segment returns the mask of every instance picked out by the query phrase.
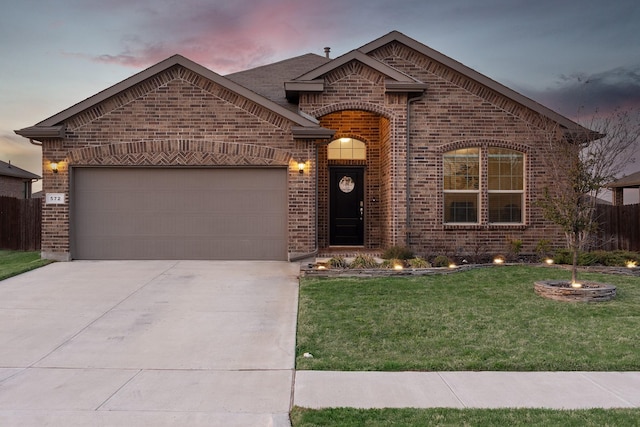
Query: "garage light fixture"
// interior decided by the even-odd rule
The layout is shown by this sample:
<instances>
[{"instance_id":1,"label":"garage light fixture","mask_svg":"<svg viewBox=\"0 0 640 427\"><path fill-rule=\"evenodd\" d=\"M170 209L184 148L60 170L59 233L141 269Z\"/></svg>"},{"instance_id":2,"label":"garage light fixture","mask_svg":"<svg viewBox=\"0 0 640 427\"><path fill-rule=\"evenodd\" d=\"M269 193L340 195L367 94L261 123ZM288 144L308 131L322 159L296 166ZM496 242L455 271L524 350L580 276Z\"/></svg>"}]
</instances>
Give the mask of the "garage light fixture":
<instances>
[{"instance_id":1,"label":"garage light fixture","mask_svg":"<svg viewBox=\"0 0 640 427\"><path fill-rule=\"evenodd\" d=\"M51 169L53 173L58 173L58 163L56 162L51 162L50 165Z\"/></svg>"},{"instance_id":2,"label":"garage light fixture","mask_svg":"<svg viewBox=\"0 0 640 427\"><path fill-rule=\"evenodd\" d=\"M303 175L304 171L306 165L305 162L301 161L299 161L298 164L298 170L301 175L302 173Z\"/></svg>"}]
</instances>

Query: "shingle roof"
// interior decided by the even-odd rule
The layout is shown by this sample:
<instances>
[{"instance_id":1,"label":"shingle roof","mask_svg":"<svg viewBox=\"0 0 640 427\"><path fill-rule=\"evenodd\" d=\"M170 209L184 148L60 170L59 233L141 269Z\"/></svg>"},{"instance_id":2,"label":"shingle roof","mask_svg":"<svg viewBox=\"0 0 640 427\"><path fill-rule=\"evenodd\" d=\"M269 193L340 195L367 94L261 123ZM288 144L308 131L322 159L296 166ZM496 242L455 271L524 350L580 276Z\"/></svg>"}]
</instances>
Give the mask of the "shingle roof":
<instances>
[{"instance_id":1,"label":"shingle roof","mask_svg":"<svg viewBox=\"0 0 640 427\"><path fill-rule=\"evenodd\" d=\"M308 118L282 106L250 89L216 73L180 55L175 55L114 85L83 101L33 126L15 131L18 134L27 138L52 137L62 137L64 130L63 124L65 120L102 102L109 98L142 82L176 65L181 66L198 74L286 118L294 123L292 129L295 136L306 138L325 137L334 132L320 127L315 119Z\"/></svg>"},{"instance_id":2,"label":"shingle roof","mask_svg":"<svg viewBox=\"0 0 640 427\"><path fill-rule=\"evenodd\" d=\"M633 173L615 181L607 185L608 188L635 188L640 187L640 171Z\"/></svg>"},{"instance_id":3,"label":"shingle roof","mask_svg":"<svg viewBox=\"0 0 640 427\"><path fill-rule=\"evenodd\" d=\"M225 75L225 77L234 82L247 88L272 101L293 111L297 111L297 105L289 103L285 96L284 82L295 78L331 61L331 59L315 54L309 53L297 57L243 71Z\"/></svg>"},{"instance_id":4,"label":"shingle roof","mask_svg":"<svg viewBox=\"0 0 640 427\"><path fill-rule=\"evenodd\" d=\"M6 162L0 161L0 175L7 176L29 180L36 179L41 179L41 177L37 175L22 169L11 164Z\"/></svg>"}]
</instances>

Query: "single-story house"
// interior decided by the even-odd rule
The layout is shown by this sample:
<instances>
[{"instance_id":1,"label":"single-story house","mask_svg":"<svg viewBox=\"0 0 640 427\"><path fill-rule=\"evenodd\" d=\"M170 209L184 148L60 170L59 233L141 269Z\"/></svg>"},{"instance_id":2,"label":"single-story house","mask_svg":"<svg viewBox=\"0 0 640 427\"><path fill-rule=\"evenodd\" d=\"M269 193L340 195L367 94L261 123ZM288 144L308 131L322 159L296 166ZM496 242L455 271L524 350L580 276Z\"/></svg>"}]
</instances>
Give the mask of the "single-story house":
<instances>
[{"instance_id":1,"label":"single-story house","mask_svg":"<svg viewBox=\"0 0 640 427\"><path fill-rule=\"evenodd\" d=\"M310 54L224 76L177 54L31 127L15 131L21 136L42 143L44 176L43 257L57 259L241 259L294 260L310 256L323 249L341 247L383 250L392 246L407 246L420 255L484 252L503 253L510 240L521 240L523 252L533 252L540 239L563 244L561 230L544 218L536 203L545 188L554 189L548 163L550 131L558 144L569 144L595 137L580 125L405 35L395 31L337 58Z\"/></svg>"},{"instance_id":2,"label":"single-story house","mask_svg":"<svg viewBox=\"0 0 640 427\"><path fill-rule=\"evenodd\" d=\"M640 189L640 171L637 171L621 178L606 185L612 192L613 205L620 205L618 206L624 205L624 189Z\"/></svg>"},{"instance_id":3,"label":"single-story house","mask_svg":"<svg viewBox=\"0 0 640 427\"><path fill-rule=\"evenodd\" d=\"M32 197L32 183L42 178L35 174L20 168L8 162L0 161L0 196L12 197L14 198L27 199Z\"/></svg>"}]
</instances>

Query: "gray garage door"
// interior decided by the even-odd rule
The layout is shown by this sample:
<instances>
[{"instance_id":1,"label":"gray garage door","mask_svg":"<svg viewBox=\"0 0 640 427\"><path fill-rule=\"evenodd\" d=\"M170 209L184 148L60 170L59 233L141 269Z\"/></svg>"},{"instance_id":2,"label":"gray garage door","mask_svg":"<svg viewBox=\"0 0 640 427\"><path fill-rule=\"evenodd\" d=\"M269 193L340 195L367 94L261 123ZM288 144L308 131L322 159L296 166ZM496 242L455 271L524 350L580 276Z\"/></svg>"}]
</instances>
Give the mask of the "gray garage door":
<instances>
[{"instance_id":1,"label":"gray garage door","mask_svg":"<svg viewBox=\"0 0 640 427\"><path fill-rule=\"evenodd\" d=\"M287 177L285 169L201 169L161 168L74 168L71 199L72 255L74 259L200 259L287 260Z\"/></svg>"}]
</instances>

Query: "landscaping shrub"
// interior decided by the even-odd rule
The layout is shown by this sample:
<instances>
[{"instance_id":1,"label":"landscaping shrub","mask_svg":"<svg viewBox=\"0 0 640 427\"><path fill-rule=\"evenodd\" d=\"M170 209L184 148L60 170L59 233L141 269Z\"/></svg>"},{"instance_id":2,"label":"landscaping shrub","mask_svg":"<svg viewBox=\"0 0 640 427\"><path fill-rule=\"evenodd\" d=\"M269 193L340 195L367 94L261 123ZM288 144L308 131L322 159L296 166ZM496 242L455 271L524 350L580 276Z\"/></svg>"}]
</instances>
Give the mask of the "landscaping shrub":
<instances>
[{"instance_id":1,"label":"landscaping shrub","mask_svg":"<svg viewBox=\"0 0 640 427\"><path fill-rule=\"evenodd\" d=\"M428 261L424 259L419 257L416 257L409 260L408 261L409 266L413 268L427 268L431 267L431 265Z\"/></svg>"},{"instance_id":2,"label":"landscaping shrub","mask_svg":"<svg viewBox=\"0 0 640 427\"><path fill-rule=\"evenodd\" d=\"M435 257L432 263L433 267L447 267L452 263L451 259L447 256L443 255L440 255Z\"/></svg>"},{"instance_id":3,"label":"landscaping shrub","mask_svg":"<svg viewBox=\"0 0 640 427\"><path fill-rule=\"evenodd\" d=\"M640 254L633 252L627 251L618 250L614 251L594 251L593 253L597 255L598 259L598 263L607 266L625 266L627 262L631 261L635 261L636 263L640 263Z\"/></svg>"},{"instance_id":4,"label":"landscaping shrub","mask_svg":"<svg viewBox=\"0 0 640 427\"><path fill-rule=\"evenodd\" d=\"M348 268L349 264L344 257L340 256L335 256L328 261L329 265L333 268Z\"/></svg>"},{"instance_id":5,"label":"landscaping shrub","mask_svg":"<svg viewBox=\"0 0 640 427\"><path fill-rule=\"evenodd\" d=\"M552 252L552 248L550 240L546 239L542 239L540 240L539 240L536 246L535 251L538 255L541 261L549 257Z\"/></svg>"},{"instance_id":6,"label":"landscaping shrub","mask_svg":"<svg viewBox=\"0 0 640 427\"><path fill-rule=\"evenodd\" d=\"M360 268L364 269L377 268L378 264L374 257L367 255L360 254L350 263L350 268Z\"/></svg>"},{"instance_id":7,"label":"landscaping shrub","mask_svg":"<svg viewBox=\"0 0 640 427\"><path fill-rule=\"evenodd\" d=\"M614 251L608 251L596 250L598 251L586 252L580 252L578 255L578 265L583 266L591 266L595 265L624 267L628 261L634 261L640 263L640 254L634 252L618 250ZM572 264L572 253L567 249L560 249L556 251L554 258L554 262L558 264Z\"/></svg>"},{"instance_id":8,"label":"landscaping shrub","mask_svg":"<svg viewBox=\"0 0 640 427\"><path fill-rule=\"evenodd\" d=\"M401 265L403 268L407 265L406 264L405 260L395 258L393 259L385 259L382 264L380 264L381 269L382 268L391 269L395 268L397 265Z\"/></svg>"}]
</instances>

